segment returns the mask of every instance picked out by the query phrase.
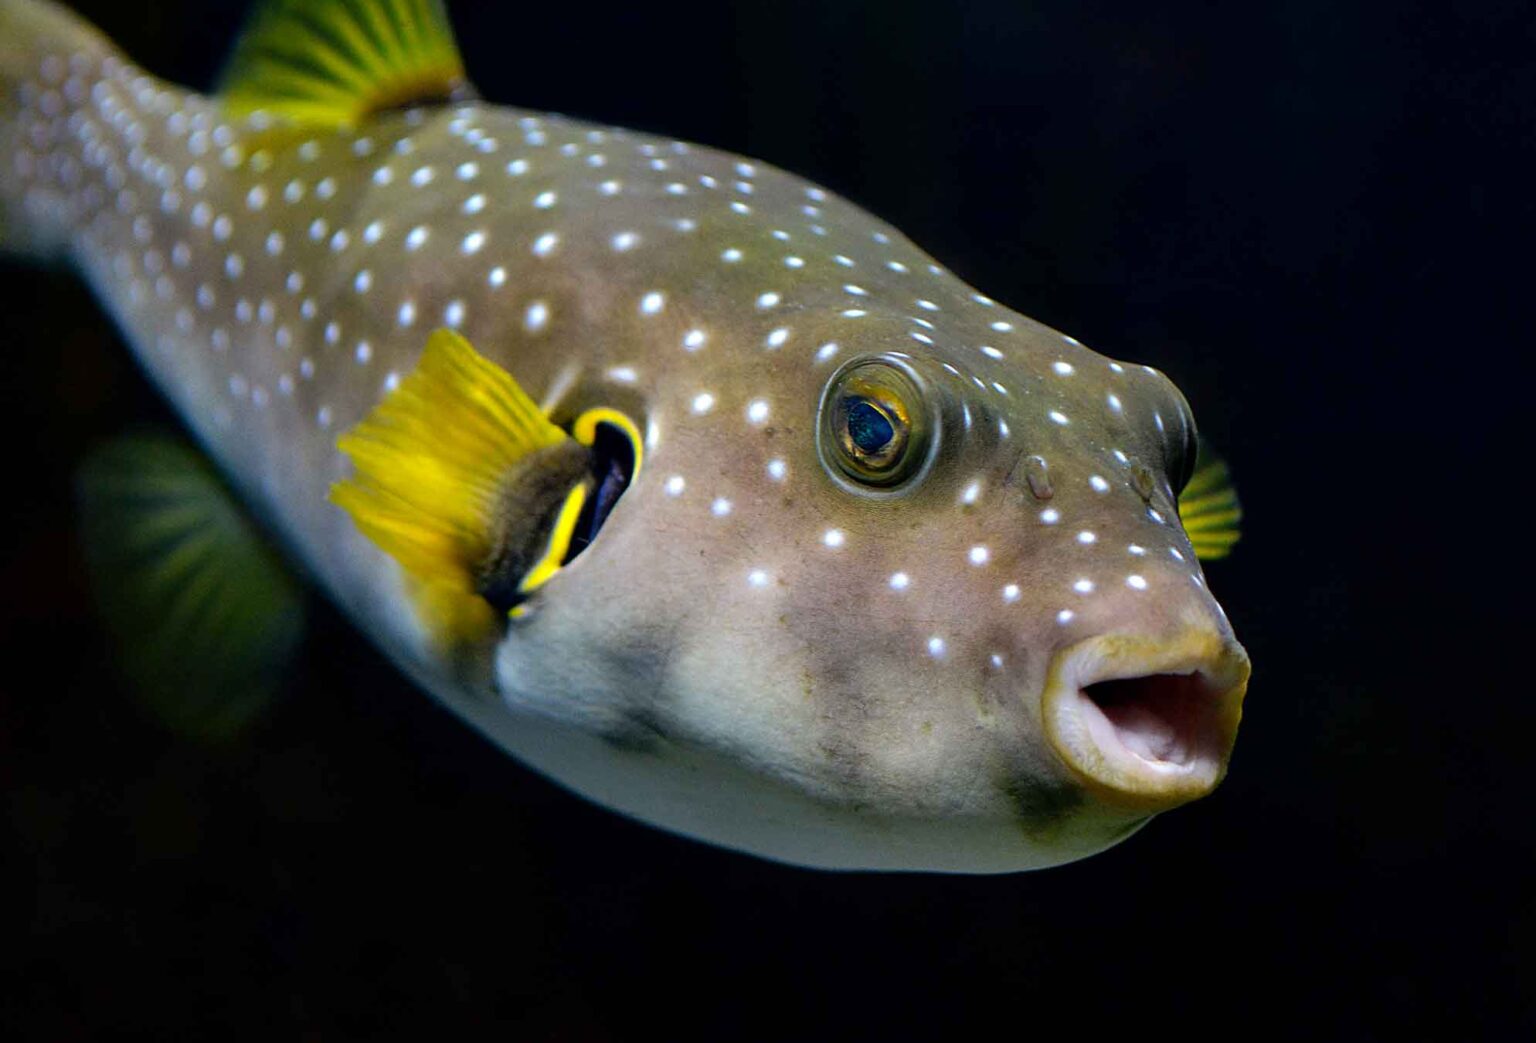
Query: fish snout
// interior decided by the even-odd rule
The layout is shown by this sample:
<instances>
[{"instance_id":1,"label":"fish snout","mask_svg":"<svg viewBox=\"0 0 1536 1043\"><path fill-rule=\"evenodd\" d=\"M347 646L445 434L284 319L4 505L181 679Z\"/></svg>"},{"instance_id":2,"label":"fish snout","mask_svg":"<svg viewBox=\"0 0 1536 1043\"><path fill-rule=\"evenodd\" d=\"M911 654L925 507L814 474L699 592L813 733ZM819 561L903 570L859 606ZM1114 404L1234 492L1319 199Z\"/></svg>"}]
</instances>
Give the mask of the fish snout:
<instances>
[{"instance_id":1,"label":"fish snout","mask_svg":"<svg viewBox=\"0 0 1536 1043\"><path fill-rule=\"evenodd\" d=\"M1165 810L1209 794L1224 776L1239 724L1250 667L1247 653L1229 634L1201 627L1182 630L1170 639L1112 632L1083 640L1058 652L1049 667L1042 703L1045 732L1057 755L1093 794L1108 804L1150 812Z\"/></svg>"}]
</instances>

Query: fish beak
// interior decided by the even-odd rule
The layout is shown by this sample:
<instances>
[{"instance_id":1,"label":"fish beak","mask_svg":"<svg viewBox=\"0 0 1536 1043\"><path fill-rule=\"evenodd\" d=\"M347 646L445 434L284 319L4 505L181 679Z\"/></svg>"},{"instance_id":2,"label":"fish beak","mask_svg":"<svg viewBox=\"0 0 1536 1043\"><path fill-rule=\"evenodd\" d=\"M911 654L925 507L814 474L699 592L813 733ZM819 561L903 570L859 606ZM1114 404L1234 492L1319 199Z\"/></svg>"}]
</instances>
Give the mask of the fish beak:
<instances>
[{"instance_id":1,"label":"fish beak","mask_svg":"<svg viewBox=\"0 0 1536 1043\"><path fill-rule=\"evenodd\" d=\"M1188 631L1172 642L1127 635L1100 635L1060 651L1050 666L1042 704L1046 734L1060 757L1093 793L1109 804L1152 812L1164 810L1209 794L1224 776L1237 731L1250 668L1246 652L1233 640L1206 629Z\"/></svg>"}]
</instances>

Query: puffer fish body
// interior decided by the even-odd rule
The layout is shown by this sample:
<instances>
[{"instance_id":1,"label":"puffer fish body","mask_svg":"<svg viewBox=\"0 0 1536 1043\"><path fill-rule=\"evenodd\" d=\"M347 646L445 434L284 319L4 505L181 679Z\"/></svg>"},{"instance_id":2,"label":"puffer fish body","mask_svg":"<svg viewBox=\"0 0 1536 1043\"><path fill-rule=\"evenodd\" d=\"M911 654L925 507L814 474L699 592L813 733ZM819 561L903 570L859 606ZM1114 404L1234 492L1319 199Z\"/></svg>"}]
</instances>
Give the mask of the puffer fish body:
<instances>
[{"instance_id":1,"label":"puffer fish body","mask_svg":"<svg viewBox=\"0 0 1536 1043\"><path fill-rule=\"evenodd\" d=\"M889 225L806 181L757 161L656 136L467 100L389 108L340 124L243 110L154 80L62 10L31 0L0 0L0 22L27 44L0 44L9 233L68 256L115 317L142 364L249 505L316 580L404 671L522 761L599 803L691 837L812 866L1000 872L1057 864L1110 846L1157 811L1208 792L1226 768L1248 666L1180 525L1177 487L1193 465L1195 431L1187 403L1161 373L1113 361L971 289ZM332 496L359 466L337 447L411 379L434 332L447 329L513 379L559 429L596 407L631 418L644 456L592 543L563 562L486 636L446 643L404 569ZM892 368L924 412L923 455L899 487L868 485L829 462L827 417L838 383L870 364ZM1160 677L1116 710L1094 704L1088 686ZM456 412L435 419L458 435Z\"/></svg>"}]
</instances>

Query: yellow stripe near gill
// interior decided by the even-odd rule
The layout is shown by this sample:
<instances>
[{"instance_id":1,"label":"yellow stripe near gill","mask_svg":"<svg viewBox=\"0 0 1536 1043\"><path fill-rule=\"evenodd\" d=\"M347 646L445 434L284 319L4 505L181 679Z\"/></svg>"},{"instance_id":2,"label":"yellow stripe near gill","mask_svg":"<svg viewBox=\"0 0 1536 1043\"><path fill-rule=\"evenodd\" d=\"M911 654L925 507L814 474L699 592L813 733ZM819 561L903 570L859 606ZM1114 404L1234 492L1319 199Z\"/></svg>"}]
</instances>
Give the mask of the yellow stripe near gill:
<instances>
[{"instance_id":1,"label":"yellow stripe near gill","mask_svg":"<svg viewBox=\"0 0 1536 1043\"><path fill-rule=\"evenodd\" d=\"M1179 516L1198 558L1206 561L1226 557L1240 538L1241 506L1224 461L1206 454L1202 444L1195 471L1178 498Z\"/></svg>"},{"instance_id":2,"label":"yellow stripe near gill","mask_svg":"<svg viewBox=\"0 0 1536 1043\"><path fill-rule=\"evenodd\" d=\"M572 427L572 436L581 444L590 447L595 443L598 424L606 423L621 430L629 440L633 456L633 471L630 477L631 481L639 474L643 461L644 449L642 436L636 424L628 415L609 407L594 407L583 412L577 419Z\"/></svg>"},{"instance_id":3,"label":"yellow stripe near gill","mask_svg":"<svg viewBox=\"0 0 1536 1043\"><path fill-rule=\"evenodd\" d=\"M523 578L518 586L521 593L529 593L540 587L559 571L566 557L588 495L587 486L577 484L568 494L559 512L544 553Z\"/></svg>"},{"instance_id":4,"label":"yellow stripe near gill","mask_svg":"<svg viewBox=\"0 0 1536 1043\"><path fill-rule=\"evenodd\" d=\"M442 0L266 0L237 46L224 79L222 97L235 112L244 114L260 110L294 121L335 126L354 125L371 114L412 103L447 99L468 90L462 60L454 41Z\"/></svg>"},{"instance_id":5,"label":"yellow stripe near gill","mask_svg":"<svg viewBox=\"0 0 1536 1043\"><path fill-rule=\"evenodd\" d=\"M490 604L478 595L476 571L492 554L497 515L508 477L517 463L536 451L568 442L567 434L549 421L508 372L478 354L462 336L441 328L431 335L418 365L362 422L338 440L338 448L353 461L355 476L332 487L330 499L350 514L358 528L411 576L418 609L440 639L473 640L486 635L496 625Z\"/></svg>"}]
</instances>

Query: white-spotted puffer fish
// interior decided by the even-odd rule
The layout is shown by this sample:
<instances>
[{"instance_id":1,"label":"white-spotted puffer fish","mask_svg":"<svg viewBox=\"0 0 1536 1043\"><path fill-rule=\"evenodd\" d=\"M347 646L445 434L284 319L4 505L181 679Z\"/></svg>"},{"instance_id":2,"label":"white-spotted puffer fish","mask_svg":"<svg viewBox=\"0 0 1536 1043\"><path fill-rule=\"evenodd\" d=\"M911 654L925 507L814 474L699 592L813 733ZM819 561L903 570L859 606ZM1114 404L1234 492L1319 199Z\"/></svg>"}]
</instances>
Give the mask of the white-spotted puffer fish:
<instances>
[{"instance_id":1,"label":"white-spotted puffer fish","mask_svg":"<svg viewBox=\"0 0 1536 1043\"><path fill-rule=\"evenodd\" d=\"M816 867L998 872L1049 866L1105 849L1159 811L1207 794L1226 771L1250 666L1196 563L1235 541L1236 504L1216 465L1195 472L1196 436L1188 404L1160 372L1112 361L974 291L876 218L791 174L701 146L481 103L469 88L438 0L276 0L260 10L217 97L200 96L152 79L71 13L45 0L0 0L0 184L6 248L72 262L112 311L139 359L256 520L405 672L517 757L589 799L669 830L774 859ZM276 568L188 451L142 441L98 459L86 476L87 531L104 533L107 596L144 630L130 650L165 684L196 682L214 702L254 685L292 643L293 608Z\"/></svg>"}]
</instances>

